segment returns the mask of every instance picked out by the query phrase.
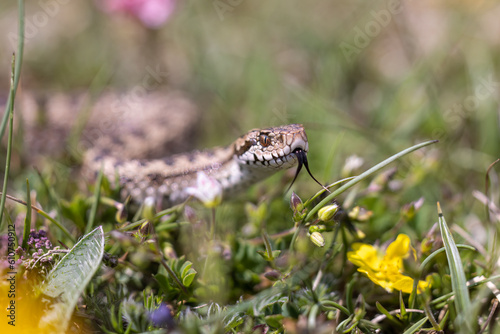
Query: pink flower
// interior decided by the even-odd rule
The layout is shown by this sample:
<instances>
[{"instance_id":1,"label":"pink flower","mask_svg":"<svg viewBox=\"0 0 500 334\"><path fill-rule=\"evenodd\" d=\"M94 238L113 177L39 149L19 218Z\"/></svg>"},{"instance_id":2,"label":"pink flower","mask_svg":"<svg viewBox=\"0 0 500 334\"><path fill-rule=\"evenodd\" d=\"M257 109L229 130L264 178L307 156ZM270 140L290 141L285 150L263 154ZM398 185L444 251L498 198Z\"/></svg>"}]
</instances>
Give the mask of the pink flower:
<instances>
[{"instance_id":1,"label":"pink flower","mask_svg":"<svg viewBox=\"0 0 500 334\"><path fill-rule=\"evenodd\" d=\"M176 0L97 0L98 5L106 12L111 13L126 13L135 17L141 21L147 28L158 28L166 22L175 9Z\"/></svg>"}]
</instances>

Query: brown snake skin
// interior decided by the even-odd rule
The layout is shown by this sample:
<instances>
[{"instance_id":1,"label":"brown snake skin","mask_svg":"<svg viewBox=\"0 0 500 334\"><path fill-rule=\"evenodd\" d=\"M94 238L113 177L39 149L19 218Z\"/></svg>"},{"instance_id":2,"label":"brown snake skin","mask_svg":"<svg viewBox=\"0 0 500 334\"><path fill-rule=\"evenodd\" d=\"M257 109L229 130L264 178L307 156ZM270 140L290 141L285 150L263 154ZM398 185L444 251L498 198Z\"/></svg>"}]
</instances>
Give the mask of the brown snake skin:
<instances>
[{"instance_id":1,"label":"brown snake skin","mask_svg":"<svg viewBox=\"0 0 500 334\"><path fill-rule=\"evenodd\" d=\"M124 196L129 195L137 202L142 202L147 197L152 197L168 206L183 202L189 197L186 188L196 186L197 173L201 171L217 180L222 185L224 198L231 197L257 182L279 171L297 165L299 151L304 158L308 150L307 136L302 125L295 124L252 130L238 138L228 146L186 153L178 153L185 150L186 142L185 138L196 131L196 121L200 117L193 104L179 93L153 93L132 99L130 96L107 92L95 100L81 96L53 95L47 100L26 94L16 101L16 115L22 114L24 131L24 142L30 159L37 156L54 155L68 152L74 156L83 156L84 174L94 177L101 168L110 181L118 179ZM81 129L80 141L75 144L60 138L71 138L71 130L78 134L79 124L87 122Z\"/></svg>"}]
</instances>

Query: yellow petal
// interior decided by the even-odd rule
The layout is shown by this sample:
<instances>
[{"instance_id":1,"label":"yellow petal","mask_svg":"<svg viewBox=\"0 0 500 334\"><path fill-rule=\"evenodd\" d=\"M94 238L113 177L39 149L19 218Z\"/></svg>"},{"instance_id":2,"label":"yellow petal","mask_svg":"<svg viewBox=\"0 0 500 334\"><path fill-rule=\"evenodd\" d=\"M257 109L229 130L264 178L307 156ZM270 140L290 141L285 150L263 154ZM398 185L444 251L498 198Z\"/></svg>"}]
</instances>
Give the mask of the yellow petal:
<instances>
[{"instance_id":1,"label":"yellow petal","mask_svg":"<svg viewBox=\"0 0 500 334\"><path fill-rule=\"evenodd\" d=\"M413 280L412 278L407 276L401 275L400 279L398 281L394 282L394 288L403 292L404 293L411 293L413 288ZM420 280L418 283L417 288L417 293L419 294L421 293L429 286L429 282Z\"/></svg>"},{"instance_id":2,"label":"yellow petal","mask_svg":"<svg viewBox=\"0 0 500 334\"><path fill-rule=\"evenodd\" d=\"M353 250L347 253L348 260L354 264L359 267L367 267L373 270L377 270L380 266L381 259L379 258L378 253L376 248L370 245L361 243L354 243L352 246Z\"/></svg>"},{"instance_id":3,"label":"yellow petal","mask_svg":"<svg viewBox=\"0 0 500 334\"><path fill-rule=\"evenodd\" d=\"M399 290L405 293L410 293L412 292L413 284L413 279L410 277L402 275L401 274L398 278L394 277L395 280L393 285L396 290Z\"/></svg>"},{"instance_id":4,"label":"yellow petal","mask_svg":"<svg viewBox=\"0 0 500 334\"><path fill-rule=\"evenodd\" d=\"M357 270L365 274L371 281L385 289L387 291L391 293L393 289L393 285L391 281L387 280L384 276L379 273L359 269Z\"/></svg>"},{"instance_id":5,"label":"yellow petal","mask_svg":"<svg viewBox=\"0 0 500 334\"><path fill-rule=\"evenodd\" d=\"M403 234L399 234L395 241L390 244L387 249L386 253L386 257L389 259L400 258L400 259L405 258L409 255L408 254L410 247L410 239L407 235Z\"/></svg>"}]
</instances>

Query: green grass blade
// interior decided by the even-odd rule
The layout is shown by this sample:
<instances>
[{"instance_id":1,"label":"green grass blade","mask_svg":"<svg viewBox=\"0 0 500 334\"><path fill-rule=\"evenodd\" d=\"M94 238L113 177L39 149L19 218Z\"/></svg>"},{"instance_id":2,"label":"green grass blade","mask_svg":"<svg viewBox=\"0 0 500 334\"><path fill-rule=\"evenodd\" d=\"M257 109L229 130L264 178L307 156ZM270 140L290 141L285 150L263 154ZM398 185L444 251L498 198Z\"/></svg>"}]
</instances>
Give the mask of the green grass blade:
<instances>
[{"instance_id":1,"label":"green grass blade","mask_svg":"<svg viewBox=\"0 0 500 334\"><path fill-rule=\"evenodd\" d=\"M25 220L23 234L22 248L26 250L28 246L27 244L31 228L31 215L32 211L31 206L31 202L30 187L28 179L26 181L27 192L26 209L27 210Z\"/></svg>"},{"instance_id":2,"label":"green grass blade","mask_svg":"<svg viewBox=\"0 0 500 334\"><path fill-rule=\"evenodd\" d=\"M351 187L373 174L377 172L389 164L398 159L414 151L437 142L437 140L433 140L429 141L415 145L400 152L383 161L380 163L361 174L334 191L308 212L305 218L305 222L306 221L316 214L318 210L327 204L340 194Z\"/></svg>"},{"instance_id":3,"label":"green grass blade","mask_svg":"<svg viewBox=\"0 0 500 334\"><path fill-rule=\"evenodd\" d=\"M426 323L428 319L429 318L425 317L424 318L418 321L405 331L404 332L403 334L411 334L416 332L421 328L422 328L425 323Z\"/></svg>"},{"instance_id":4,"label":"green grass blade","mask_svg":"<svg viewBox=\"0 0 500 334\"><path fill-rule=\"evenodd\" d=\"M452 289L455 294L454 302L456 307L457 317L456 324L457 328L465 328L466 332L475 332L472 327L472 323L476 322L472 320L472 307L468 290L464 271L460 255L451 233L447 225L438 201L437 206L439 219L438 221L448 262L451 277Z\"/></svg>"},{"instance_id":5,"label":"green grass blade","mask_svg":"<svg viewBox=\"0 0 500 334\"><path fill-rule=\"evenodd\" d=\"M101 167L95 186L94 196L94 200L90 211L89 218L85 231L85 234L89 233L91 230L94 224L101 195L101 186L103 178L103 171Z\"/></svg>"},{"instance_id":6,"label":"green grass blade","mask_svg":"<svg viewBox=\"0 0 500 334\"><path fill-rule=\"evenodd\" d=\"M423 270L435 257L443 252L445 252L445 248L443 247L435 251L431 254L424 260L420 266L420 271L422 272ZM469 245L461 244L456 244L457 248L465 249L473 251L477 251L475 250L477 249Z\"/></svg>"},{"instance_id":7,"label":"green grass blade","mask_svg":"<svg viewBox=\"0 0 500 334\"><path fill-rule=\"evenodd\" d=\"M73 242L77 241L75 239L64 226L57 221L53 218L47 213L41 209L35 206L31 205L31 209L35 210L36 212L46 218L60 229L61 229L64 234ZM26 206L28 204L27 203L21 200L9 195L5 195L6 197L7 198L11 200Z\"/></svg>"},{"instance_id":8,"label":"green grass blade","mask_svg":"<svg viewBox=\"0 0 500 334\"><path fill-rule=\"evenodd\" d=\"M51 306L50 310L46 312L40 321L40 327L55 332L66 332L67 327L72 314L75 308L77 301L94 274L100 266L104 252L104 247L105 241L102 227L100 226L82 238L57 264L47 277L46 283L43 289L43 293L48 296L53 298L57 298L57 302Z\"/></svg>"},{"instance_id":9,"label":"green grass blade","mask_svg":"<svg viewBox=\"0 0 500 334\"><path fill-rule=\"evenodd\" d=\"M328 300L321 303L321 304L323 308L329 310L334 309L339 310L345 314L346 316L350 316L351 314L347 308L335 302Z\"/></svg>"},{"instance_id":10,"label":"green grass blade","mask_svg":"<svg viewBox=\"0 0 500 334\"><path fill-rule=\"evenodd\" d=\"M24 19L24 0L18 0L18 17L19 27L18 25L19 34L17 56L13 55L13 61L10 90L5 112L0 127L0 140L3 136L7 125L7 121L9 121L9 134L7 150L6 168L4 174L4 182L2 188L2 194L0 202L0 225L1 227L6 198L7 181L9 173L12 147L13 123L13 113L15 96L16 94L20 76L24 47L24 32L25 28Z\"/></svg>"},{"instance_id":11,"label":"green grass blade","mask_svg":"<svg viewBox=\"0 0 500 334\"><path fill-rule=\"evenodd\" d=\"M12 102L8 111L9 127L7 150L6 163L5 167L3 184L2 189L2 195L0 201L0 225L3 220L3 216L5 207L7 186L8 178L10 170L10 166L12 150L13 130L13 108L14 104ZM14 72L15 56L13 56L12 63L12 67L11 82L9 98L13 101L14 99Z\"/></svg>"},{"instance_id":12,"label":"green grass blade","mask_svg":"<svg viewBox=\"0 0 500 334\"><path fill-rule=\"evenodd\" d=\"M384 308L380 302L376 301L376 307L382 314L386 316L387 320L391 321L396 324L400 324L400 321L394 316L386 309Z\"/></svg>"},{"instance_id":13,"label":"green grass blade","mask_svg":"<svg viewBox=\"0 0 500 334\"><path fill-rule=\"evenodd\" d=\"M18 45L16 56L17 59L14 65L13 85L10 86L13 91L13 95L9 94L4 115L0 127L0 140L3 136L6 128L10 110L13 109L14 99L16 94L19 81L22 63L23 59L24 47L24 40L25 30L24 17L25 19L24 10L24 0L18 0L18 30L19 34Z\"/></svg>"}]
</instances>

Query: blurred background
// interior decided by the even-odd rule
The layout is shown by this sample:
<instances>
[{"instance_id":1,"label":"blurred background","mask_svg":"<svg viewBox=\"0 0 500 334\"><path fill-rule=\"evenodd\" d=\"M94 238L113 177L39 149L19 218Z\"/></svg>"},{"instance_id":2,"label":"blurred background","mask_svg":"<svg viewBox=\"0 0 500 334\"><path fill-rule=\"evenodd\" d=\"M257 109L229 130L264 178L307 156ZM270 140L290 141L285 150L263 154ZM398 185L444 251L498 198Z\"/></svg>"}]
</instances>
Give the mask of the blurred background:
<instances>
[{"instance_id":1,"label":"blurred background","mask_svg":"<svg viewBox=\"0 0 500 334\"><path fill-rule=\"evenodd\" d=\"M499 107L500 5L494 1L319 1L277 0L258 3L242 0L184 1L167 0L147 1L116 0L96 1L43 0L26 3L26 35L25 54L18 98L29 92L48 94L99 91L110 87L128 92L138 87L146 91L182 91L200 109L201 127L196 139L198 148L227 144L249 129L291 123L305 124L310 143L309 161L313 172L321 182L332 182L344 176L358 173L405 148L422 141L438 139L439 143L399 161L391 186L395 189L392 200L384 201L385 209L399 211L403 204L424 197L423 214L413 227L422 232L436 221L435 201L440 200L451 222L455 216L465 220L473 209L484 211L483 206L472 197L472 189L484 189L485 170L500 156ZM17 48L17 11L15 2L2 1L0 8L0 88L4 96L8 93L11 55ZM319 189L308 177L301 176L295 190L305 199ZM377 229L394 226L395 221L374 217ZM345 166L346 159L354 155L363 159L355 167ZM278 184L279 177L269 181L270 186ZM498 185L495 175L491 172L492 183Z\"/></svg>"}]
</instances>

